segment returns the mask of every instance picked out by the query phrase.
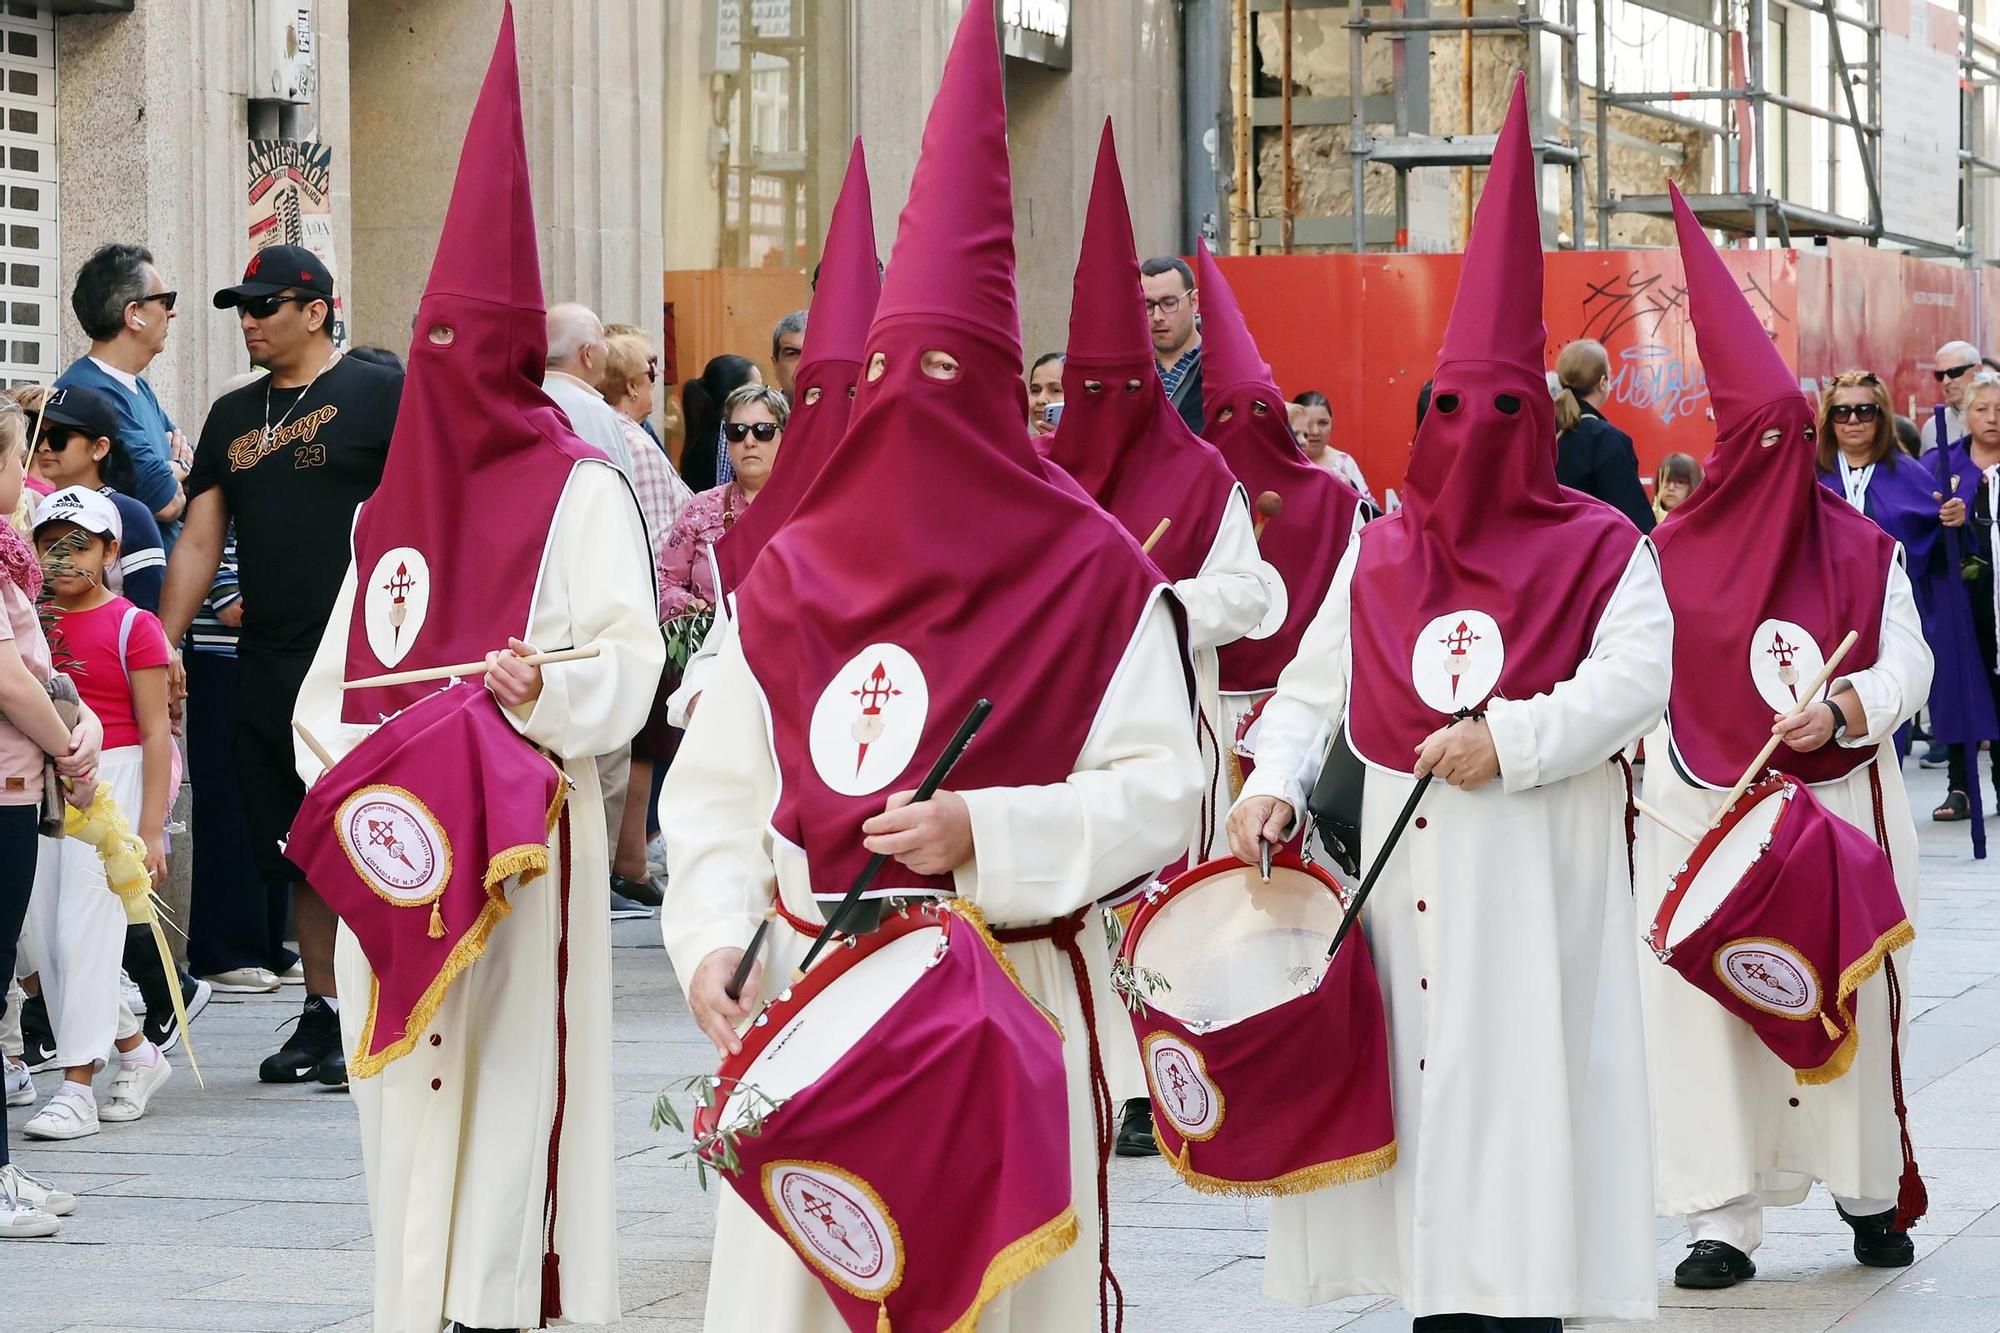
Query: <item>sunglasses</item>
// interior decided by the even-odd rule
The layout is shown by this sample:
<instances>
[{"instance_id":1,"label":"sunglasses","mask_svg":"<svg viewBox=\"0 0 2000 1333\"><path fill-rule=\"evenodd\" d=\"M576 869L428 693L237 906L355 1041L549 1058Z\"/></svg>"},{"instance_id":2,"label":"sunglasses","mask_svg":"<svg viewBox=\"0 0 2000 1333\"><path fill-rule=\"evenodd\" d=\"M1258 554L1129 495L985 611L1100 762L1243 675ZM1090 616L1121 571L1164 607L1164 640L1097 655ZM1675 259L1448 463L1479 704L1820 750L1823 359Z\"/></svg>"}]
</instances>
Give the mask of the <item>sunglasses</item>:
<instances>
[{"instance_id":1,"label":"sunglasses","mask_svg":"<svg viewBox=\"0 0 2000 1333\"><path fill-rule=\"evenodd\" d=\"M149 294L135 300L131 304L143 304L151 302L159 302L165 310L170 311L174 310L178 295L177 291L170 290L162 292Z\"/></svg>"},{"instance_id":2,"label":"sunglasses","mask_svg":"<svg viewBox=\"0 0 2000 1333\"><path fill-rule=\"evenodd\" d=\"M734 422L724 425L724 433L730 443L740 443L749 435L754 434L756 439L761 442L768 442L776 438L782 429L778 423L772 422L745 423Z\"/></svg>"},{"instance_id":3,"label":"sunglasses","mask_svg":"<svg viewBox=\"0 0 2000 1333\"><path fill-rule=\"evenodd\" d=\"M240 298L235 305L238 310L260 320L269 318L285 305L295 303L303 306L326 298L318 296L277 293L268 295Z\"/></svg>"},{"instance_id":4,"label":"sunglasses","mask_svg":"<svg viewBox=\"0 0 2000 1333\"><path fill-rule=\"evenodd\" d=\"M1861 404L1836 404L1831 407L1829 413L1830 419L1835 422L1857 421L1863 423L1873 423L1880 418L1881 410L1878 404L1870 403Z\"/></svg>"},{"instance_id":5,"label":"sunglasses","mask_svg":"<svg viewBox=\"0 0 2000 1333\"><path fill-rule=\"evenodd\" d=\"M66 450L72 437L68 432L61 433L46 433L41 436L36 447L36 453L61 454Z\"/></svg>"},{"instance_id":6,"label":"sunglasses","mask_svg":"<svg viewBox=\"0 0 2000 1333\"><path fill-rule=\"evenodd\" d=\"M1941 383L1949 379L1957 379L1969 372L1979 369L1981 363L1976 362L1964 364L1944 370L1933 370L1935 382Z\"/></svg>"}]
</instances>

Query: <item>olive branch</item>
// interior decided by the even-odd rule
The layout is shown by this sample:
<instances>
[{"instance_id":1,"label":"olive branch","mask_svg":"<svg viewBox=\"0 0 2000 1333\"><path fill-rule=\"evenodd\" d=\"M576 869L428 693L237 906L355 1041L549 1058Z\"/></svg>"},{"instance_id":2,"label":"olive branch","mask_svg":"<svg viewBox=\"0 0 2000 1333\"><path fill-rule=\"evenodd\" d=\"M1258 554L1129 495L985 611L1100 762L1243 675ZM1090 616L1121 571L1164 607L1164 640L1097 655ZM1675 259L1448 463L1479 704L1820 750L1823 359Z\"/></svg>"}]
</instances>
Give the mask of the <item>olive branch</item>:
<instances>
[{"instance_id":1,"label":"olive branch","mask_svg":"<svg viewBox=\"0 0 2000 1333\"><path fill-rule=\"evenodd\" d=\"M710 608L685 613L666 622L662 627L668 661L677 670L684 671L688 662L705 639L713 623L715 612Z\"/></svg>"},{"instance_id":2,"label":"olive branch","mask_svg":"<svg viewBox=\"0 0 2000 1333\"><path fill-rule=\"evenodd\" d=\"M742 1171L738 1146L743 1139L759 1137L769 1115L783 1103L762 1092L755 1085L711 1075L695 1075L674 1089L657 1094L650 1116L651 1128L656 1132L668 1127L685 1134L689 1127L672 1104L675 1090L691 1095L699 1112L717 1110L725 1083L735 1083L735 1090L750 1100L747 1114L735 1125L723 1127L718 1120L716 1129L694 1134L690 1145L670 1155L670 1160L692 1158L699 1185L705 1191L708 1187L708 1169L712 1167L733 1177Z\"/></svg>"},{"instance_id":3,"label":"olive branch","mask_svg":"<svg viewBox=\"0 0 2000 1333\"><path fill-rule=\"evenodd\" d=\"M1160 993L1170 991L1171 986L1163 974L1151 968L1134 966L1122 957L1122 946L1125 933L1124 925L1115 911L1101 912L1111 955L1110 981L1129 1011L1143 1017L1148 1013L1146 1001Z\"/></svg>"}]
</instances>

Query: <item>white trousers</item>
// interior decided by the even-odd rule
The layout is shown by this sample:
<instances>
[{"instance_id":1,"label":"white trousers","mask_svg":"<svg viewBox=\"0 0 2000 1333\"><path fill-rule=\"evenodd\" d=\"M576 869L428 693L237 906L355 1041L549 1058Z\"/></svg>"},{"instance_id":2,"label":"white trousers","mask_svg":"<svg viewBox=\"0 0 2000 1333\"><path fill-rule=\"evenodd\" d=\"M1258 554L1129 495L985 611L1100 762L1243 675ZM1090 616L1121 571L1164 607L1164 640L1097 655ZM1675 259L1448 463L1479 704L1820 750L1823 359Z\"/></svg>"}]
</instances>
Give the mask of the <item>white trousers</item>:
<instances>
[{"instance_id":1,"label":"white trousers","mask_svg":"<svg viewBox=\"0 0 2000 1333\"><path fill-rule=\"evenodd\" d=\"M97 852L81 840L66 838L39 840L35 881L23 932L39 971L40 985L56 1042L58 1066L103 1068L115 1039L135 1035L141 1027L121 997L120 978L127 923L122 903L110 890ZM99 780L108 785L120 809L136 827L143 798L143 762L140 747L121 747L101 753Z\"/></svg>"},{"instance_id":2,"label":"white trousers","mask_svg":"<svg viewBox=\"0 0 2000 1333\"><path fill-rule=\"evenodd\" d=\"M1753 1193L1737 1197L1715 1208L1687 1215L1686 1219L1690 1241L1715 1240L1728 1244L1747 1255L1759 1248L1763 1237L1763 1204L1761 1196ZM1835 1195L1837 1203L1851 1215L1858 1217L1877 1215L1896 1206L1896 1200L1853 1199Z\"/></svg>"},{"instance_id":3,"label":"white trousers","mask_svg":"<svg viewBox=\"0 0 2000 1333\"><path fill-rule=\"evenodd\" d=\"M632 751L629 743L614 753L597 758L600 791L607 830L607 844L611 852L610 864L616 865L618 844L629 785Z\"/></svg>"}]
</instances>

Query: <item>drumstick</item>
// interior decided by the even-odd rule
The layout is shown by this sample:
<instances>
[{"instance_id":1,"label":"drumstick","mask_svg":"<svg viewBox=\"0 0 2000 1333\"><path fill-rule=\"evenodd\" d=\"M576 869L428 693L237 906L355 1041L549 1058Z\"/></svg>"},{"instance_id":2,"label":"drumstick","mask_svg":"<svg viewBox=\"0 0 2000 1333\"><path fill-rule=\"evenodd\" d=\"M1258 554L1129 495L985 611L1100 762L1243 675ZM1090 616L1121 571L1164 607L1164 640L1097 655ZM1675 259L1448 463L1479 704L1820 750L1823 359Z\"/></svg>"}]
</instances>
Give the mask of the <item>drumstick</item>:
<instances>
[{"instance_id":1,"label":"drumstick","mask_svg":"<svg viewBox=\"0 0 2000 1333\"><path fill-rule=\"evenodd\" d=\"M1341 943L1357 918L1363 905L1410 821L1434 774L1428 772L1419 778L1392 826L1375 859L1336 930L1326 955L1329 962L1333 959Z\"/></svg>"},{"instance_id":2,"label":"drumstick","mask_svg":"<svg viewBox=\"0 0 2000 1333\"><path fill-rule=\"evenodd\" d=\"M330 771L335 765L335 761L303 724L295 720L292 725L302 741L308 749L322 764L325 769Z\"/></svg>"},{"instance_id":3,"label":"drumstick","mask_svg":"<svg viewBox=\"0 0 2000 1333\"><path fill-rule=\"evenodd\" d=\"M1645 801L1635 798L1634 805L1638 812L1642 814L1667 831L1692 844L1701 842L1700 836L1689 832L1678 825L1657 809Z\"/></svg>"},{"instance_id":4,"label":"drumstick","mask_svg":"<svg viewBox=\"0 0 2000 1333\"><path fill-rule=\"evenodd\" d=\"M1149 554L1155 545L1170 527L1171 517L1163 517L1142 544L1142 552Z\"/></svg>"},{"instance_id":5,"label":"drumstick","mask_svg":"<svg viewBox=\"0 0 2000 1333\"><path fill-rule=\"evenodd\" d=\"M913 796L911 804L923 803L934 795L992 710L992 702L982 697L971 708L956 733L936 761ZM833 911L794 973L794 982L802 979L817 956L831 939L836 926L859 900L890 858L885 854L878 853L873 855Z\"/></svg>"},{"instance_id":6,"label":"drumstick","mask_svg":"<svg viewBox=\"0 0 2000 1333\"><path fill-rule=\"evenodd\" d=\"M766 910L734 974L725 988L725 993L732 1002L738 999L753 967L759 958L761 947L771 923L778 915L776 905Z\"/></svg>"},{"instance_id":7,"label":"drumstick","mask_svg":"<svg viewBox=\"0 0 2000 1333\"><path fill-rule=\"evenodd\" d=\"M1269 841L1260 837L1259 842L1259 865L1261 880L1267 884L1270 880L1273 852L1273 844Z\"/></svg>"},{"instance_id":8,"label":"drumstick","mask_svg":"<svg viewBox=\"0 0 2000 1333\"><path fill-rule=\"evenodd\" d=\"M1254 526L1254 539L1259 541L1268 522L1279 515L1283 506L1282 498L1277 492L1267 490L1259 494L1255 505L1257 516Z\"/></svg>"},{"instance_id":9,"label":"drumstick","mask_svg":"<svg viewBox=\"0 0 2000 1333\"><path fill-rule=\"evenodd\" d=\"M1858 639L1858 631L1850 630L1816 676L1799 696L1797 702L1783 716L1795 716L1814 703L1820 691L1832 677L1838 666ZM1767 741L1756 757L1718 807L1709 824L1710 829L1718 826L1731 806L1752 784L1763 770L1767 761L1780 742L1775 733Z\"/></svg>"},{"instance_id":10,"label":"drumstick","mask_svg":"<svg viewBox=\"0 0 2000 1333\"><path fill-rule=\"evenodd\" d=\"M483 661L403 671L343 682L342 688L346 690L389 686L457 678L484 674L489 668ZM601 647L594 645L532 654L519 658L523 664L534 666L596 658L601 655Z\"/></svg>"}]
</instances>

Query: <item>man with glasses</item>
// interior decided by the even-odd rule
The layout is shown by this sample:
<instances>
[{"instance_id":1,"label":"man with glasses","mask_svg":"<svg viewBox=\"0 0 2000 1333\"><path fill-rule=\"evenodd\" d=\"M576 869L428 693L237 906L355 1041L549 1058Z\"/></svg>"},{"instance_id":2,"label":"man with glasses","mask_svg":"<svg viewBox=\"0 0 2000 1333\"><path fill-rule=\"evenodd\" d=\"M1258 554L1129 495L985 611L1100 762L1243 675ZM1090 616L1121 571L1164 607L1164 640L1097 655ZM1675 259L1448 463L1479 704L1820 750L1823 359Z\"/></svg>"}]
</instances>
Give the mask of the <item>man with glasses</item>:
<instances>
[{"instance_id":1,"label":"man with glasses","mask_svg":"<svg viewBox=\"0 0 2000 1333\"><path fill-rule=\"evenodd\" d=\"M1947 443L1964 438L1968 433L1968 426L1962 412L1964 397L1972 376L1982 369L1981 352L1971 342L1956 340L1945 344L1936 352L1933 374L1946 402ZM1922 454L1928 454L1937 447L1935 416L1926 413L1920 427Z\"/></svg>"},{"instance_id":2,"label":"man with glasses","mask_svg":"<svg viewBox=\"0 0 2000 1333\"><path fill-rule=\"evenodd\" d=\"M164 542L171 549L185 503L183 486L194 458L192 448L158 401L143 372L164 348L178 293L167 289L149 251L135 244L115 243L100 247L79 269L71 296L72 311L91 342L87 353L67 368L54 384L56 388L82 387L108 395L116 409L117 433L132 463L132 493L160 522Z\"/></svg>"},{"instance_id":3,"label":"man with glasses","mask_svg":"<svg viewBox=\"0 0 2000 1333\"><path fill-rule=\"evenodd\" d=\"M1157 363L1168 398L1191 430L1199 433L1205 426L1203 398L1198 296L1189 264L1174 255L1147 259L1141 266L1142 287Z\"/></svg>"},{"instance_id":4,"label":"man with glasses","mask_svg":"<svg viewBox=\"0 0 2000 1333\"><path fill-rule=\"evenodd\" d=\"M304 247L277 245L253 253L241 283L214 293L214 308L235 311L250 361L269 373L215 400L204 425L187 486L189 498L181 539L171 556L159 615L171 644L180 645L207 596L234 519L243 620L238 642L239 708L235 746L241 796L259 868L268 883L291 884L306 998L298 1028L259 1069L262 1082L346 1085L333 966L336 918L281 849L305 792L296 770L290 724L298 692L326 629L348 563L354 513L381 481L396 417L403 376L389 368L341 356L332 339L333 277L321 260ZM185 696L185 673L176 650L169 676L176 698Z\"/></svg>"}]
</instances>

